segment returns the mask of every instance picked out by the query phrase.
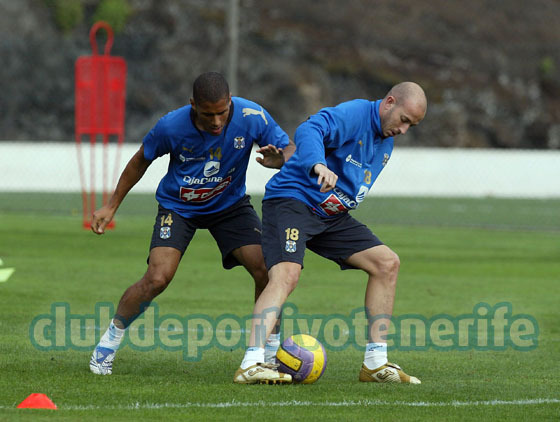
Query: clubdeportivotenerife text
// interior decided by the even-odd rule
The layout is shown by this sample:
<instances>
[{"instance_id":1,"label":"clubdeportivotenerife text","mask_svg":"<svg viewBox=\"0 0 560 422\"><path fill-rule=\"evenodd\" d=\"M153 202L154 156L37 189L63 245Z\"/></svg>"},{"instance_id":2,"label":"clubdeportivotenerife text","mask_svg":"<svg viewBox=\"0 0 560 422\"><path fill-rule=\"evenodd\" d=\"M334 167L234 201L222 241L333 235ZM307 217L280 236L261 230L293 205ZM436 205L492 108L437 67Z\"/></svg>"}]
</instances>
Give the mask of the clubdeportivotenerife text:
<instances>
[{"instance_id":1,"label":"clubdeportivotenerife text","mask_svg":"<svg viewBox=\"0 0 560 422\"><path fill-rule=\"evenodd\" d=\"M509 349L524 351L534 350L538 346L539 328L537 320L531 315L513 313L513 304L501 301L493 306L484 302L474 305L472 313L458 315L440 314L429 317L418 314L408 314L391 317L386 337L388 350L459 350L499 351ZM202 314L179 315L175 314L160 314L159 306L153 302L128 328L120 348L127 346L134 350L149 351L158 348L169 351L181 351L185 361L199 361L206 350L215 347L222 350L230 351L247 348L253 314L241 317L231 314L224 314L214 317ZM69 350L90 351L95 347L114 314L114 306L110 303L97 303L92 314L72 314L70 305L64 301L51 304L50 312L36 316L31 322L29 328L29 338L35 348L42 351L56 351ZM293 303L286 303L282 309L281 337L286 338L293 334L304 333L315 337L329 350L343 350L351 346L362 351L368 341L367 332L368 323L364 307L356 309L347 315L339 314L302 314ZM373 321L387 321L387 316L379 315ZM277 311L272 309L257 317L264 319L265 314Z\"/></svg>"}]
</instances>

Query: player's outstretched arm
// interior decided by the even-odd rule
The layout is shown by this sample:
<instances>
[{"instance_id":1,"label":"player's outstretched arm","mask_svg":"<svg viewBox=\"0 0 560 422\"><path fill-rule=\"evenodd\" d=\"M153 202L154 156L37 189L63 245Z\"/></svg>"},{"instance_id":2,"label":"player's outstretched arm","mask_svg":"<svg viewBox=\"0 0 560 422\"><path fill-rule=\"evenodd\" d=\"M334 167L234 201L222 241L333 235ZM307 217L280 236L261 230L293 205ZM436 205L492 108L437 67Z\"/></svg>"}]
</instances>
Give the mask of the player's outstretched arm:
<instances>
[{"instance_id":1,"label":"player's outstretched arm","mask_svg":"<svg viewBox=\"0 0 560 422\"><path fill-rule=\"evenodd\" d=\"M326 192L332 190L335 186L338 180L338 176L324 165L319 163L314 166L313 170L318 177L318 181L317 184L321 185L320 192Z\"/></svg>"},{"instance_id":2,"label":"player's outstretched arm","mask_svg":"<svg viewBox=\"0 0 560 422\"><path fill-rule=\"evenodd\" d=\"M262 154L264 157L257 157L255 160L265 167L272 168L281 168L285 161L287 161L293 154L296 148L294 143L290 140L289 144L283 149L270 144L257 150L256 152Z\"/></svg>"},{"instance_id":3,"label":"player's outstretched arm","mask_svg":"<svg viewBox=\"0 0 560 422\"><path fill-rule=\"evenodd\" d=\"M141 179L151 162L144 158L144 150L143 144L130 160L121 175L114 192L106 205L95 211L92 218L91 228L94 233L99 234L103 234L106 227L112 219L118 208L131 188Z\"/></svg>"},{"instance_id":4,"label":"player's outstretched arm","mask_svg":"<svg viewBox=\"0 0 560 422\"><path fill-rule=\"evenodd\" d=\"M296 145L290 138L289 143L283 150L284 161L287 162L294 153L296 149Z\"/></svg>"}]
</instances>

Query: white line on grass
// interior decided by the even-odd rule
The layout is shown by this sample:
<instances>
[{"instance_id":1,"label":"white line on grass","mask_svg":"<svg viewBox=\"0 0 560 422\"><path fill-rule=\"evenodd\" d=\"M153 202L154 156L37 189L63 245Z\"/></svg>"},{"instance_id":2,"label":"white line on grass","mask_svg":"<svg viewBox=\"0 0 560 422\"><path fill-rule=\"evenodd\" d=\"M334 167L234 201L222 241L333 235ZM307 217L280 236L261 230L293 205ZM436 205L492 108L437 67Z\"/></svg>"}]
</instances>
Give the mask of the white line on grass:
<instances>
[{"instance_id":1,"label":"white line on grass","mask_svg":"<svg viewBox=\"0 0 560 422\"><path fill-rule=\"evenodd\" d=\"M302 401L292 400L294 401L268 402L264 401L250 402L241 402L233 400L228 402L210 403L199 403L195 402L179 403L139 403L110 406L97 406L93 405L79 406L59 406L58 410L136 410L157 409L212 408L273 407L295 407L302 406L335 407L378 406L430 407L458 407L481 406L512 406L527 405L560 404L560 399L550 398L538 398L536 399L507 400L469 401L433 402L416 402L368 400L330 402L326 401L322 402ZM13 407L4 406L0 406L0 409L8 409Z\"/></svg>"}]
</instances>

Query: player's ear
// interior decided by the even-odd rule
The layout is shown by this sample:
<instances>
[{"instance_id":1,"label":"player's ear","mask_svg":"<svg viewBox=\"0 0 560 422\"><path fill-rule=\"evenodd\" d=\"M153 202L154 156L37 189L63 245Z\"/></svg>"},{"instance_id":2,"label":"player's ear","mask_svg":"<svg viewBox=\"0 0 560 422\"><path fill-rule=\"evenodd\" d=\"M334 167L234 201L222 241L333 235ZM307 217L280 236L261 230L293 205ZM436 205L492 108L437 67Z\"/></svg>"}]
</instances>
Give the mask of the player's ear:
<instances>
[{"instance_id":1,"label":"player's ear","mask_svg":"<svg viewBox=\"0 0 560 422\"><path fill-rule=\"evenodd\" d=\"M390 95L391 96L388 96L384 99L382 104L383 112L389 112L396 104L396 99L394 96Z\"/></svg>"},{"instance_id":2,"label":"player's ear","mask_svg":"<svg viewBox=\"0 0 560 422\"><path fill-rule=\"evenodd\" d=\"M196 110L196 106L195 102L193 98L190 98L190 103L192 107L192 108Z\"/></svg>"},{"instance_id":3,"label":"player's ear","mask_svg":"<svg viewBox=\"0 0 560 422\"><path fill-rule=\"evenodd\" d=\"M396 98L393 96L391 95L386 98L386 104L392 105L391 106L396 104Z\"/></svg>"}]
</instances>

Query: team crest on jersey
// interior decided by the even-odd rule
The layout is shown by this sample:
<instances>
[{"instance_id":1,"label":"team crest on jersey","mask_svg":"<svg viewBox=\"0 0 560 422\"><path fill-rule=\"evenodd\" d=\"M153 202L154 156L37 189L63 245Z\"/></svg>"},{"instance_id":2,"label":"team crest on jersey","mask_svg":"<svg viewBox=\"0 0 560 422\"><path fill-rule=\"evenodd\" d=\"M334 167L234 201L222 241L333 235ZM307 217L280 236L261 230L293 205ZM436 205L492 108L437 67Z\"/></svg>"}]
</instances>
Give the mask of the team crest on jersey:
<instances>
[{"instance_id":1,"label":"team crest on jersey","mask_svg":"<svg viewBox=\"0 0 560 422\"><path fill-rule=\"evenodd\" d=\"M286 241L285 250L288 252L292 253L296 252L296 242L292 240L288 240Z\"/></svg>"},{"instance_id":2,"label":"team crest on jersey","mask_svg":"<svg viewBox=\"0 0 560 422\"><path fill-rule=\"evenodd\" d=\"M320 206L324 211L328 215L335 215L344 212L348 211L348 209L335 194L330 194L328 198L321 203Z\"/></svg>"},{"instance_id":3,"label":"team crest on jersey","mask_svg":"<svg viewBox=\"0 0 560 422\"><path fill-rule=\"evenodd\" d=\"M390 158L389 154L388 153L384 153L383 163L382 161L383 168L387 164Z\"/></svg>"},{"instance_id":4,"label":"team crest on jersey","mask_svg":"<svg viewBox=\"0 0 560 422\"><path fill-rule=\"evenodd\" d=\"M205 164L204 171L204 176L209 177L214 175L219 172L220 168L220 162L218 161L210 161Z\"/></svg>"},{"instance_id":5,"label":"team crest on jersey","mask_svg":"<svg viewBox=\"0 0 560 422\"><path fill-rule=\"evenodd\" d=\"M243 149L245 146L245 138L241 136L239 136L234 138L234 148L237 149Z\"/></svg>"},{"instance_id":6,"label":"team crest on jersey","mask_svg":"<svg viewBox=\"0 0 560 422\"><path fill-rule=\"evenodd\" d=\"M166 226L160 228L160 238L163 239L169 239L171 236L171 227Z\"/></svg>"}]
</instances>

